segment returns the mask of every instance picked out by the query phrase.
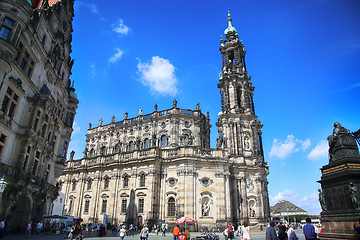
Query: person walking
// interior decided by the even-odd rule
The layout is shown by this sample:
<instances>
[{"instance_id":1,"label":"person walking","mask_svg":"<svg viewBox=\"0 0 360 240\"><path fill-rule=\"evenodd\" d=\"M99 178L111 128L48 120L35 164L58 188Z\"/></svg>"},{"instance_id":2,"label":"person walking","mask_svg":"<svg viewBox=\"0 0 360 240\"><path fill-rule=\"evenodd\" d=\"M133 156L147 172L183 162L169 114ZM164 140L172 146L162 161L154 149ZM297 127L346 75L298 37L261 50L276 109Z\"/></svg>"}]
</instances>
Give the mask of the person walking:
<instances>
[{"instance_id":1,"label":"person walking","mask_svg":"<svg viewBox=\"0 0 360 240\"><path fill-rule=\"evenodd\" d=\"M166 224L162 225L162 236L166 236L166 233L165 235L166 231L166 226L165 225Z\"/></svg>"},{"instance_id":2,"label":"person walking","mask_svg":"<svg viewBox=\"0 0 360 240\"><path fill-rule=\"evenodd\" d=\"M140 233L140 239L142 240L146 240L147 238L148 231L149 231L146 224L145 224L141 230Z\"/></svg>"},{"instance_id":3,"label":"person walking","mask_svg":"<svg viewBox=\"0 0 360 240\"><path fill-rule=\"evenodd\" d=\"M308 216L306 219L306 224L303 228L303 233L305 237L306 240L315 239L316 239L315 227L311 224L311 220Z\"/></svg>"},{"instance_id":4,"label":"person walking","mask_svg":"<svg viewBox=\"0 0 360 240\"><path fill-rule=\"evenodd\" d=\"M293 222L290 226L290 227L287 233L288 237L288 240L297 240L298 238L295 232L295 225Z\"/></svg>"},{"instance_id":5,"label":"person walking","mask_svg":"<svg viewBox=\"0 0 360 240\"><path fill-rule=\"evenodd\" d=\"M275 223L274 221L270 221L270 226L267 228L266 233L266 240L278 240L275 229L274 226L275 228Z\"/></svg>"},{"instance_id":6,"label":"person walking","mask_svg":"<svg viewBox=\"0 0 360 240\"><path fill-rule=\"evenodd\" d=\"M118 235L119 236L121 240L123 240L126 235L127 232L124 225L123 225L121 229L119 230Z\"/></svg>"},{"instance_id":7,"label":"person walking","mask_svg":"<svg viewBox=\"0 0 360 240\"><path fill-rule=\"evenodd\" d=\"M26 231L28 236L30 237L31 236L32 228L32 221L30 221L27 226L27 227Z\"/></svg>"},{"instance_id":8,"label":"person walking","mask_svg":"<svg viewBox=\"0 0 360 240\"><path fill-rule=\"evenodd\" d=\"M180 229L179 231L179 225L178 225L174 227L173 232L173 240L178 240L179 233Z\"/></svg>"},{"instance_id":9,"label":"person walking","mask_svg":"<svg viewBox=\"0 0 360 240\"><path fill-rule=\"evenodd\" d=\"M36 231L37 229L36 234L36 236L39 237L39 235L42 229L43 229L43 225L42 221L39 221L37 224Z\"/></svg>"},{"instance_id":10,"label":"person walking","mask_svg":"<svg viewBox=\"0 0 360 240\"><path fill-rule=\"evenodd\" d=\"M241 240L250 240L252 239L250 231L250 227L247 220L246 219L243 223L243 226L241 226Z\"/></svg>"},{"instance_id":11,"label":"person walking","mask_svg":"<svg viewBox=\"0 0 360 240\"><path fill-rule=\"evenodd\" d=\"M282 225L278 228L280 228L278 235L278 239L281 240L288 240L288 236L286 232L286 226L284 225Z\"/></svg>"}]
</instances>

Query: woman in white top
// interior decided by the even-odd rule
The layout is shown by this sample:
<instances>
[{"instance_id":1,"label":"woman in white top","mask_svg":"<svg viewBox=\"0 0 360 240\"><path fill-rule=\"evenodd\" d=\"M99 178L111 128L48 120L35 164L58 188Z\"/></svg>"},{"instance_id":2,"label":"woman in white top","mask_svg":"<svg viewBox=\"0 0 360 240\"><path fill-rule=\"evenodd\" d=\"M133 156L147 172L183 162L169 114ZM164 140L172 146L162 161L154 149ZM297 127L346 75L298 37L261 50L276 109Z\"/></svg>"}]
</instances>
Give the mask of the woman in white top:
<instances>
[{"instance_id":1,"label":"woman in white top","mask_svg":"<svg viewBox=\"0 0 360 240\"><path fill-rule=\"evenodd\" d=\"M288 240L294 240L298 239L298 238L295 232L295 224L292 223L287 233L288 237Z\"/></svg>"},{"instance_id":2,"label":"woman in white top","mask_svg":"<svg viewBox=\"0 0 360 240\"><path fill-rule=\"evenodd\" d=\"M121 229L119 231L118 235L119 235L121 240L123 240L126 235L126 231L127 232L125 228L125 225L123 225Z\"/></svg>"},{"instance_id":3,"label":"woman in white top","mask_svg":"<svg viewBox=\"0 0 360 240\"><path fill-rule=\"evenodd\" d=\"M241 226L241 240L251 240L252 238L251 239L250 226L247 224L249 223L245 220L243 223L243 226Z\"/></svg>"}]
</instances>

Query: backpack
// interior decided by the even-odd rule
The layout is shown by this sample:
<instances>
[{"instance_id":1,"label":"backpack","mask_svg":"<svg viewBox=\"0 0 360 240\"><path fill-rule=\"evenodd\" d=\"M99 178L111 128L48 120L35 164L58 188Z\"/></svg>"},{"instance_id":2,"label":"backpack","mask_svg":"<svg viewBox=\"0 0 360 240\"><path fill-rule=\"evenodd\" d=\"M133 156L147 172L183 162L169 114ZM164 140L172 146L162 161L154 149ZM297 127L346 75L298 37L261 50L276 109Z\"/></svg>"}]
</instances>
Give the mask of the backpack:
<instances>
[{"instance_id":1,"label":"backpack","mask_svg":"<svg viewBox=\"0 0 360 240\"><path fill-rule=\"evenodd\" d=\"M232 233L233 231L233 230L232 226L229 226L228 229L228 233Z\"/></svg>"}]
</instances>

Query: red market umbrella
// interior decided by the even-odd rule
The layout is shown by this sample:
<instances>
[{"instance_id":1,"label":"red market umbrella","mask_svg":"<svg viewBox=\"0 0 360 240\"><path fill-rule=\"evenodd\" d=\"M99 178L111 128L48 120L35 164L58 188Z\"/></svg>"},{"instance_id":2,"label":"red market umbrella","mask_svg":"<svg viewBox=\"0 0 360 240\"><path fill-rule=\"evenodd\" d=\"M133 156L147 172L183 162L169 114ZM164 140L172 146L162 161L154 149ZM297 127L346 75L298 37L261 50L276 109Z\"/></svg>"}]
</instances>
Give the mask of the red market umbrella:
<instances>
[{"instance_id":1,"label":"red market umbrella","mask_svg":"<svg viewBox=\"0 0 360 240\"><path fill-rule=\"evenodd\" d=\"M198 222L196 221L198 220L195 220L189 217L182 217L180 218L175 220L175 223L179 224L184 223Z\"/></svg>"}]
</instances>

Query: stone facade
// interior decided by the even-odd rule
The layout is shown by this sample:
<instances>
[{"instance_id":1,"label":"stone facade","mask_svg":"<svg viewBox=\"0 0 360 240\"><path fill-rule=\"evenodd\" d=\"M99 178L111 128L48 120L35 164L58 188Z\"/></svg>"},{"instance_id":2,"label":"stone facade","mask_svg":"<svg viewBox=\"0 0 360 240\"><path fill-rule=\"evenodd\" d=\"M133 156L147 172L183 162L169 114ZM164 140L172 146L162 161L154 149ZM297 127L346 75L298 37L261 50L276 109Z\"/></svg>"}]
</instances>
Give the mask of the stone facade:
<instances>
[{"instance_id":1,"label":"stone facade","mask_svg":"<svg viewBox=\"0 0 360 240\"><path fill-rule=\"evenodd\" d=\"M71 50L73 7L73 0L52 1L50 5L48 1L4 0L0 2L0 74L1 78L0 91L1 108L0 113L0 173L8 184L0 197L2 201L0 215L7 220L7 228L15 230L19 229L24 230L28 221L36 221L49 213L52 201L57 197L56 177L60 176L65 166L65 158L72 131L72 126L78 103L74 89L69 80L73 63L70 56Z\"/></svg>"},{"instance_id":2,"label":"stone facade","mask_svg":"<svg viewBox=\"0 0 360 240\"><path fill-rule=\"evenodd\" d=\"M225 30L226 40L221 40L220 50L223 57L223 70L219 80L222 112L217 123L219 136L216 149L210 148L210 130L209 117L202 114L199 105L193 110L179 108L175 99L172 108L158 112L157 105L153 113L143 115L141 108L138 116L128 119L127 112L123 120L117 122L113 118L111 123L104 125L102 119L99 126L93 128L90 123L83 158L69 161L62 176L58 180L62 190L65 194L65 214L81 217L86 222L103 222L104 215L108 215L108 221L119 224L123 223L141 225L145 223L156 224L163 222L174 223L174 219L185 216L197 219L199 228L223 226L228 222L237 224L246 219L252 224L268 221L270 213L267 184L268 167L264 161L261 136L261 125L254 111L252 82L246 71L244 47L231 23L229 15L229 27Z\"/></svg>"}]
</instances>

